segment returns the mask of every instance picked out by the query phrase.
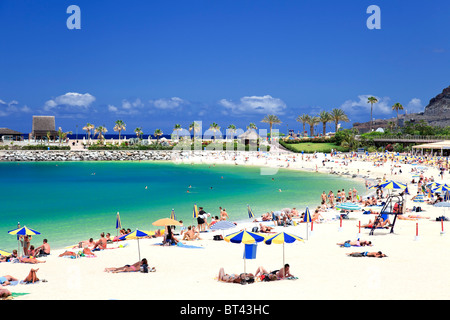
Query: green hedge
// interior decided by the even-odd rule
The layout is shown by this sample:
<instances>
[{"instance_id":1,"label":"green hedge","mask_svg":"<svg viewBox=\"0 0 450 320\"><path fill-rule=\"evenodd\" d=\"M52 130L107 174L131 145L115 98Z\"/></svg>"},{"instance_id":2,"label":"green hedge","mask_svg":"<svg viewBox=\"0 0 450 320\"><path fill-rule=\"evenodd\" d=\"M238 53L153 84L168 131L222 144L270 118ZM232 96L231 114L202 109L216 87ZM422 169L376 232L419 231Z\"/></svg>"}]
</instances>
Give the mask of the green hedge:
<instances>
[{"instance_id":1,"label":"green hedge","mask_svg":"<svg viewBox=\"0 0 450 320\"><path fill-rule=\"evenodd\" d=\"M37 145L26 145L28 146L24 146L20 149L25 150L63 150L70 150L70 146L55 146Z\"/></svg>"}]
</instances>

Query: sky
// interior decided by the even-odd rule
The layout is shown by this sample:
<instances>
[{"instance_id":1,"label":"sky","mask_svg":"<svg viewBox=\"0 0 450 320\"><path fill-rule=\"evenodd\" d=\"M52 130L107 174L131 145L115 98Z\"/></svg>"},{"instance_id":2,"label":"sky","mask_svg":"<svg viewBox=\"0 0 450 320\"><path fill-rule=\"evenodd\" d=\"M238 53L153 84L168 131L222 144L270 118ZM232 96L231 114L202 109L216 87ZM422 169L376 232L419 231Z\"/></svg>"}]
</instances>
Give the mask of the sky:
<instances>
[{"instance_id":1,"label":"sky","mask_svg":"<svg viewBox=\"0 0 450 320\"><path fill-rule=\"evenodd\" d=\"M251 121L261 129L269 127L260 121L268 114L276 114L283 123L274 127L285 133L289 129L300 130L302 125L294 120L301 114L317 115L321 111L342 108L351 120L342 127L351 127L352 123L370 121L370 106L367 102L367 96L376 96L380 102L374 106L374 118L390 118L396 116L390 107L399 101L409 113L423 111L428 102L450 84L450 40L450 0L421 1L379 0L176 0L145 1L30 0L0 0L0 126L26 133L31 132L32 115L53 115L56 119L56 126L68 131L81 133L85 124L103 125L113 134L114 121L121 119L126 123L125 133L131 134L139 126L147 134L158 128L169 135L176 123L187 129L192 121L202 121L204 131L214 121L224 130L231 124L244 129ZM367 23L372 21L373 11L366 12L372 4L380 9L379 29L369 29ZM75 4L80 9L79 20L72 20L74 12L66 9ZM81 29L69 29L67 21L79 22ZM327 131L334 131L334 126L330 124Z\"/></svg>"}]
</instances>

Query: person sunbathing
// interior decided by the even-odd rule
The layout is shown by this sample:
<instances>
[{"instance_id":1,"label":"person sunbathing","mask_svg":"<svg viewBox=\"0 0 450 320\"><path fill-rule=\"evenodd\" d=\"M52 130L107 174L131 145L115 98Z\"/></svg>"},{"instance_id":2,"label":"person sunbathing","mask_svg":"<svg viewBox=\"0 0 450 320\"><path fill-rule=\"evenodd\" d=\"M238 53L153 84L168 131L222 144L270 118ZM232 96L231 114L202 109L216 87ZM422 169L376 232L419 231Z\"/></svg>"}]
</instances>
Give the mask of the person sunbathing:
<instances>
[{"instance_id":1,"label":"person sunbathing","mask_svg":"<svg viewBox=\"0 0 450 320\"><path fill-rule=\"evenodd\" d=\"M143 258L142 260L135 263L131 265L126 265L122 267L114 268L116 267L106 268L105 267L105 272L119 273L120 272L135 272L140 271L141 264L142 265L148 265L147 259Z\"/></svg>"},{"instance_id":2,"label":"person sunbathing","mask_svg":"<svg viewBox=\"0 0 450 320\"><path fill-rule=\"evenodd\" d=\"M378 228L387 228L392 225L389 219L384 220L381 218L380 218L375 227ZM365 225L361 225L361 227L368 228L373 228L374 226L372 220L369 220L369 223ZM359 227L359 225L356 226Z\"/></svg>"},{"instance_id":3,"label":"person sunbathing","mask_svg":"<svg viewBox=\"0 0 450 320\"><path fill-rule=\"evenodd\" d=\"M37 269L31 269L28 275L27 276L23 281L25 283L34 283L38 281L39 281L39 279L36 274L39 269L39 268ZM46 280L42 280L45 282L46 282Z\"/></svg>"},{"instance_id":4,"label":"person sunbathing","mask_svg":"<svg viewBox=\"0 0 450 320\"><path fill-rule=\"evenodd\" d=\"M15 278L10 275L3 275L5 276L0 276L0 285L6 286L11 284L11 281L17 281L19 280Z\"/></svg>"},{"instance_id":5,"label":"person sunbathing","mask_svg":"<svg viewBox=\"0 0 450 320\"><path fill-rule=\"evenodd\" d=\"M82 254L81 253L88 257L96 257L96 255L87 247L83 249L82 252L78 251L80 252L76 253L72 251L66 251L63 253L58 256L60 257L69 256L73 257L77 257Z\"/></svg>"},{"instance_id":6,"label":"person sunbathing","mask_svg":"<svg viewBox=\"0 0 450 320\"><path fill-rule=\"evenodd\" d=\"M347 256L356 257L374 257L379 258L388 257L380 251L376 252L358 252L346 253Z\"/></svg>"},{"instance_id":7,"label":"person sunbathing","mask_svg":"<svg viewBox=\"0 0 450 320\"><path fill-rule=\"evenodd\" d=\"M218 277L218 281L222 281L230 283L239 283L244 284L253 282L255 277L254 275L250 273L232 274L227 274L224 272L224 268L220 268L219 271Z\"/></svg>"},{"instance_id":8,"label":"person sunbathing","mask_svg":"<svg viewBox=\"0 0 450 320\"><path fill-rule=\"evenodd\" d=\"M258 224L260 225L260 232L263 233L268 233L272 231L273 229L272 227L266 226L265 227L262 223Z\"/></svg>"},{"instance_id":9,"label":"person sunbathing","mask_svg":"<svg viewBox=\"0 0 450 320\"><path fill-rule=\"evenodd\" d=\"M372 246L372 245L371 241L363 240L359 240L359 239L355 241L351 241L349 240L343 243L337 243L337 245L343 246L347 243L351 246L361 247L362 246Z\"/></svg>"},{"instance_id":10,"label":"person sunbathing","mask_svg":"<svg viewBox=\"0 0 450 320\"><path fill-rule=\"evenodd\" d=\"M256 271L255 273L255 277L257 277L259 276L261 281L272 281L279 280L276 274L276 270L274 274L274 272L268 272L264 267L260 266Z\"/></svg>"},{"instance_id":11,"label":"person sunbathing","mask_svg":"<svg viewBox=\"0 0 450 320\"><path fill-rule=\"evenodd\" d=\"M11 296L12 295L10 291L6 288L5 288L0 285L0 297L1 299L5 299Z\"/></svg>"},{"instance_id":12,"label":"person sunbathing","mask_svg":"<svg viewBox=\"0 0 450 320\"><path fill-rule=\"evenodd\" d=\"M19 262L24 263L28 263L35 264L40 263L44 263L47 261L42 261L30 256L31 257L19 257Z\"/></svg>"}]
</instances>

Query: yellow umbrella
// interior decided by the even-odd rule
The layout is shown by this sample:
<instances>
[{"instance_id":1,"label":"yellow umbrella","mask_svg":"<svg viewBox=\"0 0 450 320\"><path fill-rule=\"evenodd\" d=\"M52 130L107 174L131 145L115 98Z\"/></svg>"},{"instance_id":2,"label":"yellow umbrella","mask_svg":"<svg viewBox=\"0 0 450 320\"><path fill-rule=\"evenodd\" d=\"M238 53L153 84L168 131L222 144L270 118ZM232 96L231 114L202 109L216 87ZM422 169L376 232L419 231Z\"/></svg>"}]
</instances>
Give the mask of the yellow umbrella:
<instances>
[{"instance_id":1,"label":"yellow umbrella","mask_svg":"<svg viewBox=\"0 0 450 320\"><path fill-rule=\"evenodd\" d=\"M0 250L0 255L3 256L9 256L12 254L5 251L1 250Z\"/></svg>"},{"instance_id":2,"label":"yellow umbrella","mask_svg":"<svg viewBox=\"0 0 450 320\"><path fill-rule=\"evenodd\" d=\"M152 223L152 225L157 226L182 226L182 224L178 221L174 219L168 218L162 218L164 219L160 219Z\"/></svg>"}]
</instances>

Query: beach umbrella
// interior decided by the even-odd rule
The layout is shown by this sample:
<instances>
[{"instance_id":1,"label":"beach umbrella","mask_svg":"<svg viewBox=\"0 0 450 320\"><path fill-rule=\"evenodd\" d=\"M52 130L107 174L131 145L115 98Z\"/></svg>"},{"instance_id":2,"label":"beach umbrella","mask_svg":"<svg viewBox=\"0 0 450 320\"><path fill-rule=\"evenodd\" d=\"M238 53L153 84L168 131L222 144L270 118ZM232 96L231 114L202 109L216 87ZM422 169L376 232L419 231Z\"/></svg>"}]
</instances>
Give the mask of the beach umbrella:
<instances>
[{"instance_id":1,"label":"beach umbrella","mask_svg":"<svg viewBox=\"0 0 450 320\"><path fill-rule=\"evenodd\" d=\"M215 223L211 226L210 230L224 230L236 227L237 226L233 223L229 221L223 220L222 220Z\"/></svg>"},{"instance_id":2,"label":"beach umbrella","mask_svg":"<svg viewBox=\"0 0 450 320\"><path fill-rule=\"evenodd\" d=\"M344 210L359 210L362 208L357 204L352 203L348 202L344 202L346 203L338 203L340 204L336 205L336 208Z\"/></svg>"},{"instance_id":3,"label":"beach umbrella","mask_svg":"<svg viewBox=\"0 0 450 320\"><path fill-rule=\"evenodd\" d=\"M116 217L116 225L117 237L118 235L119 229L123 228L122 227L121 223L120 216L119 212L117 212Z\"/></svg>"},{"instance_id":4,"label":"beach umbrella","mask_svg":"<svg viewBox=\"0 0 450 320\"><path fill-rule=\"evenodd\" d=\"M35 230L29 228L25 226L20 228L19 228L9 231L8 230L8 234L15 235L23 235L21 236L28 235L37 235L41 234L41 233Z\"/></svg>"},{"instance_id":5,"label":"beach umbrella","mask_svg":"<svg viewBox=\"0 0 450 320\"><path fill-rule=\"evenodd\" d=\"M233 223L229 221L223 220L216 222L210 227L210 230L222 230L222 236L224 236L224 230L225 230L236 227L237 226Z\"/></svg>"},{"instance_id":6,"label":"beach umbrella","mask_svg":"<svg viewBox=\"0 0 450 320\"><path fill-rule=\"evenodd\" d=\"M198 218L199 212L198 208L196 204L194 204L193 211L193 219L194 219Z\"/></svg>"},{"instance_id":7,"label":"beach umbrella","mask_svg":"<svg viewBox=\"0 0 450 320\"><path fill-rule=\"evenodd\" d=\"M24 226L25 227L20 227L16 229L8 231L8 234L20 236L24 236L26 235L30 236L34 235L38 235L41 233L37 231ZM26 244L23 241L23 246ZM18 254L20 254L19 251ZM23 248L22 246L22 250Z\"/></svg>"},{"instance_id":8,"label":"beach umbrella","mask_svg":"<svg viewBox=\"0 0 450 320\"><path fill-rule=\"evenodd\" d=\"M176 217L174 209L172 209L170 217L171 219L176 220Z\"/></svg>"},{"instance_id":9,"label":"beach umbrella","mask_svg":"<svg viewBox=\"0 0 450 320\"><path fill-rule=\"evenodd\" d=\"M261 242L265 240L265 237L257 233L249 232L245 230L241 230L241 231L231 234L225 237L224 240L227 242L235 243L239 244L243 243L244 244L254 244L258 242ZM245 254L244 257L244 273L246 273L246 263Z\"/></svg>"},{"instance_id":10,"label":"beach umbrella","mask_svg":"<svg viewBox=\"0 0 450 320\"><path fill-rule=\"evenodd\" d=\"M287 243L292 243L296 241L304 241L301 237L287 233L283 232L282 232L269 237L265 240L265 244L269 245L273 243L278 244L283 244L283 267L284 269L285 261L285 248L284 244Z\"/></svg>"},{"instance_id":11,"label":"beach umbrella","mask_svg":"<svg viewBox=\"0 0 450 320\"><path fill-rule=\"evenodd\" d=\"M450 190L450 186L445 185L441 185L437 187L433 189L432 188L433 193L444 193L449 190Z\"/></svg>"},{"instance_id":12,"label":"beach umbrella","mask_svg":"<svg viewBox=\"0 0 450 320\"><path fill-rule=\"evenodd\" d=\"M255 218L254 214L252 210L249 205L247 205L248 209L248 215L250 219Z\"/></svg>"},{"instance_id":13,"label":"beach umbrella","mask_svg":"<svg viewBox=\"0 0 450 320\"><path fill-rule=\"evenodd\" d=\"M182 225L179 221L169 218L162 218L164 219L160 219L152 223L152 225L157 226L182 226Z\"/></svg>"},{"instance_id":14,"label":"beach umbrella","mask_svg":"<svg viewBox=\"0 0 450 320\"><path fill-rule=\"evenodd\" d=\"M309 238L308 239L309 222L313 221L312 220L311 215L308 207L307 206L304 214L303 221L304 222L306 222L306 229L307 241Z\"/></svg>"},{"instance_id":15,"label":"beach umbrella","mask_svg":"<svg viewBox=\"0 0 450 320\"><path fill-rule=\"evenodd\" d=\"M1 250L0 250L0 255L3 256L9 256L12 254L5 251Z\"/></svg>"},{"instance_id":16,"label":"beach umbrella","mask_svg":"<svg viewBox=\"0 0 450 320\"><path fill-rule=\"evenodd\" d=\"M381 184L380 187L380 188L387 189L392 189L403 190L407 188L407 186L405 184L399 183L396 182L391 180Z\"/></svg>"},{"instance_id":17,"label":"beach umbrella","mask_svg":"<svg viewBox=\"0 0 450 320\"><path fill-rule=\"evenodd\" d=\"M149 234L140 230L136 229L135 231L129 234L124 235L119 238L119 240L126 240L137 239L138 247L139 261L141 261L140 254L140 252L139 239L145 237L149 236Z\"/></svg>"}]
</instances>

